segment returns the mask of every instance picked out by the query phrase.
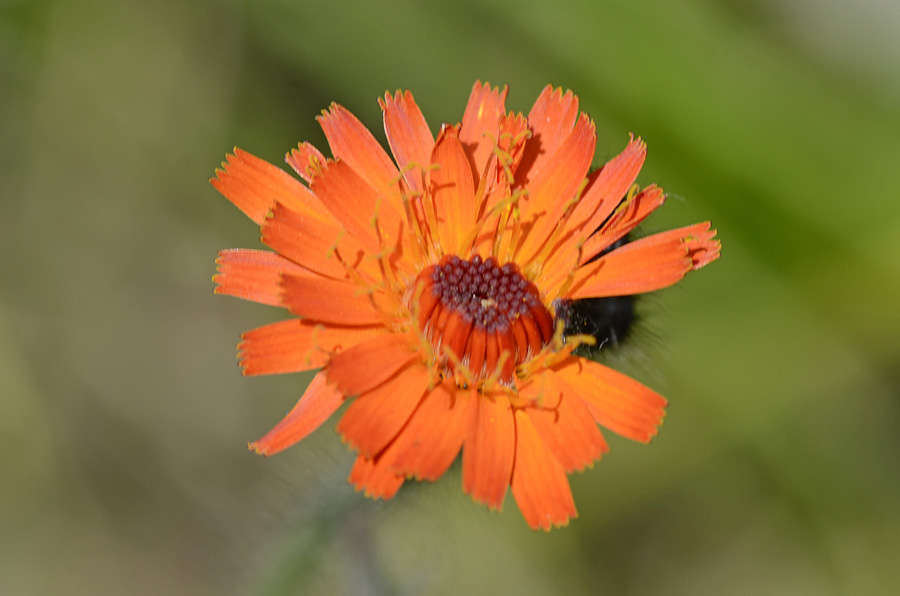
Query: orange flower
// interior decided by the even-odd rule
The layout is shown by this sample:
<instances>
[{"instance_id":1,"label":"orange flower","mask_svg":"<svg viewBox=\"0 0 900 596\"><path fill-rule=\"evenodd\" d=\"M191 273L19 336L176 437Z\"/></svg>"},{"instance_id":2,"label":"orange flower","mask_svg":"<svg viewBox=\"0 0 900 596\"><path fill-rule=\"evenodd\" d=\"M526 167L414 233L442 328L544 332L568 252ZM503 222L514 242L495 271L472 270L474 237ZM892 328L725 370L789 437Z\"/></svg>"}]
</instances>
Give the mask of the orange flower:
<instances>
[{"instance_id":1,"label":"orange flower","mask_svg":"<svg viewBox=\"0 0 900 596\"><path fill-rule=\"evenodd\" d=\"M249 445L259 454L272 455L302 440L351 399L336 429L358 454L348 480L369 497L390 499L408 477L433 481L443 475L462 449L462 490L491 508L501 509L508 486L529 526L549 530L577 515L566 474L592 465L608 448L597 424L636 441L649 442L663 419L666 401L653 391L601 364L575 356L572 350L592 337L567 336L558 311L572 300L637 294L665 288L718 257L720 244L708 222L649 236L608 250L664 201L664 192L653 184L641 190L633 183L645 158L645 143L633 137L623 151L600 169L589 173L596 143L594 122L579 110L576 95L546 86L527 117L505 111L506 91L476 82L460 125L443 125L436 140L409 91L379 99L392 158L352 114L336 103L319 117L334 159L304 142L285 157L305 184L270 164L236 148L211 183L262 228L262 240L272 251L240 249L219 252L216 292L285 308L296 317L244 333L238 352L244 374L257 375L321 369L295 407L265 436Z\"/></svg>"}]
</instances>

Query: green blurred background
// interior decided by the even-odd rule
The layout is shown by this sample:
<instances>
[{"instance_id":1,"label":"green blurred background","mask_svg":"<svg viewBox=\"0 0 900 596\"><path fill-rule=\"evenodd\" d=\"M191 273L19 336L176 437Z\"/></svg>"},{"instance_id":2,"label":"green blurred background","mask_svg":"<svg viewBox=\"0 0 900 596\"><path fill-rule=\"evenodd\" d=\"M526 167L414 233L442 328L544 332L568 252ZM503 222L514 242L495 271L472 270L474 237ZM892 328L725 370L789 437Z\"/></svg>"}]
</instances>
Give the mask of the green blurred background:
<instances>
[{"instance_id":1,"label":"green blurred background","mask_svg":"<svg viewBox=\"0 0 900 596\"><path fill-rule=\"evenodd\" d=\"M900 594L900 99L900 5L890 0L731 0L525 2L157 1L1 1L0 12L0 594L26 594L692 594ZM510 495L500 516L473 505L461 492L458 467L436 484L408 485L389 503L367 501L344 483L353 458L327 424L302 445L272 459L258 458L245 449L296 402L309 376L242 378L234 362L239 332L279 319L279 310L212 295L213 261L218 248L259 246L257 229L206 183L234 144L281 165L284 152L303 139L327 147L313 117L333 100L341 102L383 137L376 97L396 88L410 88L432 125L459 120L475 79L510 85L508 108L527 111L546 82L574 89L598 125L597 165L623 148L630 130L645 137L650 150L640 183L660 182L671 199L643 228L648 232L711 218L724 241L723 258L678 286L644 300L636 341L613 356L615 365L665 394L672 402L663 430L650 447L610 437L612 451L594 469L571 478L580 519L548 535L528 530Z\"/></svg>"}]
</instances>

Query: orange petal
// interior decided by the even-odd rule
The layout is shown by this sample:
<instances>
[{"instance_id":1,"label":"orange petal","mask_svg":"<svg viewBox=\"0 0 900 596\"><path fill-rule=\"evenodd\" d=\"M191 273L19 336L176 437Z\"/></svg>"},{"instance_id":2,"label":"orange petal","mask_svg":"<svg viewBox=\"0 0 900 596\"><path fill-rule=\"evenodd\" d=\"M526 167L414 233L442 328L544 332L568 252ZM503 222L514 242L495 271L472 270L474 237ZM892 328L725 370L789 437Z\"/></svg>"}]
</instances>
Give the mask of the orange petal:
<instances>
[{"instance_id":1,"label":"orange petal","mask_svg":"<svg viewBox=\"0 0 900 596\"><path fill-rule=\"evenodd\" d=\"M510 481L515 449L515 427L512 411L508 400L504 394L486 395L479 394L474 423L470 427L466 437L463 455L463 491L472 496L473 500L486 504L490 508L500 510Z\"/></svg>"},{"instance_id":2,"label":"orange petal","mask_svg":"<svg viewBox=\"0 0 900 596\"><path fill-rule=\"evenodd\" d=\"M473 326L473 321L467 320L456 311L454 310L441 334L442 338L442 345L447 352L452 352L460 361L466 354L465 347L466 349Z\"/></svg>"},{"instance_id":3,"label":"orange petal","mask_svg":"<svg viewBox=\"0 0 900 596\"><path fill-rule=\"evenodd\" d=\"M433 288L433 282L426 278L432 273L427 269L420 274L420 279L424 278L428 281L422 283L419 287L421 288L414 291L414 296L418 296L418 302L415 306L419 309L416 313L418 328L420 330L424 330L426 324L439 306L441 300L440 296L436 295ZM430 269L435 269L432 265ZM415 294L417 290L420 294Z\"/></svg>"},{"instance_id":4,"label":"orange petal","mask_svg":"<svg viewBox=\"0 0 900 596\"><path fill-rule=\"evenodd\" d=\"M316 322L292 318L267 325L244 333L238 347L240 364L244 375L255 375L287 373L309 370L323 367L334 354L378 335L387 334L388 330L382 326L364 327L356 327L326 326Z\"/></svg>"},{"instance_id":5,"label":"orange petal","mask_svg":"<svg viewBox=\"0 0 900 596\"><path fill-rule=\"evenodd\" d=\"M541 439L534 427L528 414L523 410L515 410L516 435L515 465L512 476L511 487L517 504L526 521L532 529L542 529L548 532L553 526L566 526L570 518L578 516L565 471Z\"/></svg>"},{"instance_id":6,"label":"orange petal","mask_svg":"<svg viewBox=\"0 0 900 596\"><path fill-rule=\"evenodd\" d=\"M542 343L541 332L535 320L529 316L521 316L519 319L525 332L527 340L527 344L531 351L530 353L534 355L538 354L541 350Z\"/></svg>"},{"instance_id":7,"label":"orange petal","mask_svg":"<svg viewBox=\"0 0 900 596\"><path fill-rule=\"evenodd\" d=\"M312 320L339 325L373 325L383 322L383 315L376 306L384 297L379 293L367 294L365 290L352 283L325 278L289 274L283 276L281 284L283 304L295 315Z\"/></svg>"},{"instance_id":8,"label":"orange petal","mask_svg":"<svg viewBox=\"0 0 900 596\"><path fill-rule=\"evenodd\" d=\"M467 432L472 423L479 397L471 392L460 391L445 383L428 393L405 427L388 450L395 453L392 465L395 472L420 479L434 481L444 474L458 455Z\"/></svg>"},{"instance_id":9,"label":"orange petal","mask_svg":"<svg viewBox=\"0 0 900 596\"><path fill-rule=\"evenodd\" d=\"M493 374L496 370L498 365L501 353L500 348L498 333L494 332L486 333L485 361L486 373L489 375Z\"/></svg>"},{"instance_id":10,"label":"orange petal","mask_svg":"<svg viewBox=\"0 0 900 596\"><path fill-rule=\"evenodd\" d=\"M410 337L404 334L390 333L367 340L349 348L332 357L326 369L329 382L335 385L344 395L349 397L365 393L388 379L417 356Z\"/></svg>"},{"instance_id":11,"label":"orange petal","mask_svg":"<svg viewBox=\"0 0 900 596\"><path fill-rule=\"evenodd\" d=\"M449 309L445 309L440 302L437 302L432 310L432 313L424 327L420 325L420 329L425 330L427 329L430 335L435 336L438 330L442 328L438 324L441 319L445 322L449 315Z\"/></svg>"},{"instance_id":12,"label":"orange petal","mask_svg":"<svg viewBox=\"0 0 900 596\"><path fill-rule=\"evenodd\" d=\"M262 225L262 241L273 250L312 271L332 278L343 279L347 278L347 270L339 258L355 269L373 278L379 275L377 263L372 259L365 259L365 251L360 243L350 236L341 233L341 226L334 219L330 222L315 221L278 204Z\"/></svg>"},{"instance_id":13,"label":"orange petal","mask_svg":"<svg viewBox=\"0 0 900 596\"><path fill-rule=\"evenodd\" d=\"M516 347L516 339L513 330L508 327L505 331L495 334L498 340L499 352L501 359L503 354L507 354L506 358L503 363L500 379L505 382L512 381L515 368L517 364Z\"/></svg>"},{"instance_id":14,"label":"orange petal","mask_svg":"<svg viewBox=\"0 0 900 596\"><path fill-rule=\"evenodd\" d=\"M583 193L581 198L573 210L567 224L568 229L582 228L585 235L591 235L607 219L634 183L646 157L646 145L642 140L631 137L629 143L623 151L604 165L601 169L591 173L588 184Z\"/></svg>"},{"instance_id":15,"label":"orange petal","mask_svg":"<svg viewBox=\"0 0 900 596\"><path fill-rule=\"evenodd\" d=\"M484 327L475 327L469 337L469 341L466 351L469 357L467 365L472 374L477 377L481 376L485 364L487 344L487 337Z\"/></svg>"},{"instance_id":16,"label":"orange petal","mask_svg":"<svg viewBox=\"0 0 900 596\"><path fill-rule=\"evenodd\" d=\"M720 242L715 239L716 230L710 230L710 222L704 222L646 237L617 248L594 263L584 266L577 271L571 294L571 298L598 297L620 295L629 295L657 290L668 286L678 281L690 270L697 269L719 257Z\"/></svg>"},{"instance_id":17,"label":"orange petal","mask_svg":"<svg viewBox=\"0 0 900 596\"><path fill-rule=\"evenodd\" d=\"M326 160L323 154L316 148L308 142L303 142L285 156L285 160L303 180L310 184L316 172L325 164Z\"/></svg>"},{"instance_id":18,"label":"orange petal","mask_svg":"<svg viewBox=\"0 0 900 596\"><path fill-rule=\"evenodd\" d=\"M214 291L217 294L229 295L264 304L276 306L282 306L282 290L280 285L283 274L293 274L303 278L311 274L304 269L278 254L268 251L245 249L220 250L216 260L218 273L212 279L217 285Z\"/></svg>"},{"instance_id":19,"label":"orange petal","mask_svg":"<svg viewBox=\"0 0 900 596\"><path fill-rule=\"evenodd\" d=\"M573 207L576 195L588 172L593 158L596 141L595 125L587 115L582 113L576 125L566 139L557 149L545 167L531 177L528 188L530 193L520 201L521 217L524 225L530 227L519 252L519 262L528 262L545 243L550 234L562 223L567 210Z\"/></svg>"},{"instance_id":20,"label":"orange petal","mask_svg":"<svg viewBox=\"0 0 900 596\"><path fill-rule=\"evenodd\" d=\"M615 211L600 231L587 239L582 248L581 263L585 263L628 233L664 202L666 197L662 189L652 184L629 200L624 201Z\"/></svg>"},{"instance_id":21,"label":"orange petal","mask_svg":"<svg viewBox=\"0 0 900 596\"><path fill-rule=\"evenodd\" d=\"M459 138L471 167L474 181L480 179L497 140L500 117L505 113L505 100L508 90L505 85L501 91L499 87L492 88L487 82L482 85L480 81L476 81L471 93L464 114L459 134Z\"/></svg>"},{"instance_id":22,"label":"orange petal","mask_svg":"<svg viewBox=\"0 0 900 596\"><path fill-rule=\"evenodd\" d=\"M420 193L424 191L423 177L425 169L430 163L435 141L424 117L409 91L402 92L398 91L393 97L387 92L383 100L379 99L379 104L383 111L385 131L390 148L408 186L414 191Z\"/></svg>"},{"instance_id":23,"label":"orange petal","mask_svg":"<svg viewBox=\"0 0 900 596\"><path fill-rule=\"evenodd\" d=\"M467 158L458 137L455 127L444 125L434 147L430 162L435 167L429 170L429 187L438 221L438 236L441 241L443 254L467 254L470 248L461 246L462 240L472 229L475 222L474 181Z\"/></svg>"},{"instance_id":24,"label":"orange petal","mask_svg":"<svg viewBox=\"0 0 900 596\"><path fill-rule=\"evenodd\" d=\"M518 317L511 323L511 328L515 342L517 357L516 362L520 364L526 360L528 356L529 345L529 339L525 328L524 321L526 317Z\"/></svg>"},{"instance_id":25,"label":"orange petal","mask_svg":"<svg viewBox=\"0 0 900 596\"><path fill-rule=\"evenodd\" d=\"M569 388L564 391L565 395L579 396L591 414L599 424L623 436L637 441L648 442L655 436L665 414L666 400L660 395L627 376L595 362L580 358L572 358L556 370L556 374Z\"/></svg>"},{"instance_id":26,"label":"orange petal","mask_svg":"<svg viewBox=\"0 0 900 596\"><path fill-rule=\"evenodd\" d=\"M399 213L403 213L399 172L395 165L382 146L365 126L351 113L339 104L333 103L330 110L317 118L325 134L334 157L347 164L370 186L380 193L389 204Z\"/></svg>"},{"instance_id":27,"label":"orange petal","mask_svg":"<svg viewBox=\"0 0 900 596\"><path fill-rule=\"evenodd\" d=\"M327 213L317 199L308 188L281 169L236 147L233 155L228 155L221 169L217 169L215 178L209 179L212 185L257 224L261 224L269 211L278 202L299 213L307 214L318 219L327 217Z\"/></svg>"},{"instance_id":28,"label":"orange petal","mask_svg":"<svg viewBox=\"0 0 900 596\"><path fill-rule=\"evenodd\" d=\"M651 236L628 244L579 269L576 273L574 283L568 297L575 299L595 297L631 295L659 290L677 282L692 268L692 262L684 242L677 238L669 238L663 243L644 243Z\"/></svg>"},{"instance_id":29,"label":"orange petal","mask_svg":"<svg viewBox=\"0 0 900 596\"><path fill-rule=\"evenodd\" d=\"M370 459L359 455L355 461L348 478L348 482L354 486L357 491L363 491L367 498L388 500L393 497L402 485L405 477L392 471L387 461Z\"/></svg>"},{"instance_id":30,"label":"orange petal","mask_svg":"<svg viewBox=\"0 0 900 596\"><path fill-rule=\"evenodd\" d=\"M319 373L314 378L299 401L283 420L262 438L254 442L249 443L249 448L260 454L268 456L279 452L293 445L306 437L328 419L340 406L343 402L343 397L340 393L326 384L324 373Z\"/></svg>"},{"instance_id":31,"label":"orange petal","mask_svg":"<svg viewBox=\"0 0 900 596\"><path fill-rule=\"evenodd\" d=\"M523 399L535 401L538 405L525 409L538 434L567 472L580 471L590 465L608 451L608 447L593 417L578 395L565 393L567 386L560 383L552 372L548 371L543 376L521 391L520 395Z\"/></svg>"},{"instance_id":32,"label":"orange petal","mask_svg":"<svg viewBox=\"0 0 900 596\"><path fill-rule=\"evenodd\" d=\"M397 213L388 203L381 200L377 191L347 163L342 161L333 162L329 160L314 178L311 187L322 202L347 231L367 249L375 253L379 252L382 246L393 246L397 239L402 236L403 225ZM374 222L377 214L377 230Z\"/></svg>"},{"instance_id":33,"label":"orange petal","mask_svg":"<svg viewBox=\"0 0 900 596\"><path fill-rule=\"evenodd\" d=\"M417 362L397 372L385 382L354 400L338 424L337 430L348 443L366 457L371 458L383 450L398 433L408 420L428 388L430 380L428 369Z\"/></svg>"},{"instance_id":34,"label":"orange petal","mask_svg":"<svg viewBox=\"0 0 900 596\"><path fill-rule=\"evenodd\" d=\"M534 319L540 331L543 342L549 343L553 336L555 323L554 320L548 311L542 307L531 307L529 311L531 315Z\"/></svg>"},{"instance_id":35,"label":"orange petal","mask_svg":"<svg viewBox=\"0 0 900 596\"><path fill-rule=\"evenodd\" d=\"M531 139L526 143L522 159L516 171L516 185L525 186L529 180L533 180L550 161L551 156L569 135L578 115L578 98L570 90L563 94L561 88L554 89L550 84L543 89L528 116L528 123L533 133Z\"/></svg>"}]
</instances>

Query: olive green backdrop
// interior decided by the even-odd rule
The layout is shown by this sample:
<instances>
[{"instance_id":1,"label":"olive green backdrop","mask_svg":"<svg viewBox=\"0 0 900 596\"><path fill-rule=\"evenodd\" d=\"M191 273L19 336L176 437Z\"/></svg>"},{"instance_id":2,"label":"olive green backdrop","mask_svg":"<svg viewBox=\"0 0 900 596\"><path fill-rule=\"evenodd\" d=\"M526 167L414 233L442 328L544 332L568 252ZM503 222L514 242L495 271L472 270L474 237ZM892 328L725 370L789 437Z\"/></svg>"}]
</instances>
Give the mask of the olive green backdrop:
<instances>
[{"instance_id":1,"label":"olive green backdrop","mask_svg":"<svg viewBox=\"0 0 900 596\"><path fill-rule=\"evenodd\" d=\"M894 594L900 592L900 61L900 11L894 1L654 0L558 2L246 1L2 1L0 14L0 594L248 594L553 594ZM294 404L310 377L241 378L233 349L241 331L278 319L279 310L212 295L215 253L219 248L259 246L257 229L206 182L234 144L276 163L301 139L327 147L313 117L332 101L340 101L383 137L376 98L387 90L410 88L435 130L442 121L458 121L475 79L510 85L508 108L526 111L547 82L573 89L598 125L597 166L623 148L631 131L644 137L650 149L639 183L659 182L671 197L643 228L649 232L711 218L724 243L722 260L642 302L642 322L631 345L611 356L613 364L663 393L672 402L662 432L649 447L610 437L612 452L591 470L570 479L581 517L551 534L530 532L509 496L504 514L489 513L461 493L458 467L436 484L408 485L389 503L367 501L344 483L353 458L328 424L300 446L269 460L245 450Z\"/></svg>"}]
</instances>

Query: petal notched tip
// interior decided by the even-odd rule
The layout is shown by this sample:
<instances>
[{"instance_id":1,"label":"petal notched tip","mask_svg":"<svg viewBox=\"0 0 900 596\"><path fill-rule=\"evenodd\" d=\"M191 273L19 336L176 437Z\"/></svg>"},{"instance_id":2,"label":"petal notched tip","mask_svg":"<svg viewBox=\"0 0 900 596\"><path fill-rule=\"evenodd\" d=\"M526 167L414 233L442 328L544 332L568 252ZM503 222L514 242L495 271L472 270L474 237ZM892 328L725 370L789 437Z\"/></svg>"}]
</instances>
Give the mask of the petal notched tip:
<instances>
[{"instance_id":1,"label":"petal notched tip","mask_svg":"<svg viewBox=\"0 0 900 596\"><path fill-rule=\"evenodd\" d=\"M692 262L692 270L697 270L714 261L719 258L721 250L721 240L716 238L717 230L711 229L711 223L707 221L692 227L695 231L693 236L690 236L685 239L684 243Z\"/></svg>"},{"instance_id":2,"label":"petal notched tip","mask_svg":"<svg viewBox=\"0 0 900 596\"><path fill-rule=\"evenodd\" d=\"M258 441L253 441L247 443L248 450L253 451L255 454L267 457L271 454L264 446L260 445Z\"/></svg>"},{"instance_id":3,"label":"petal notched tip","mask_svg":"<svg viewBox=\"0 0 900 596\"><path fill-rule=\"evenodd\" d=\"M308 142L303 142L289 152L285 156L285 160L300 177L309 185L315 176L319 172L326 162L325 156L316 148Z\"/></svg>"},{"instance_id":4,"label":"petal notched tip","mask_svg":"<svg viewBox=\"0 0 900 596\"><path fill-rule=\"evenodd\" d=\"M348 477L348 483L354 486L356 492L362 492L368 498L375 500L381 499L386 500L391 499L397 492L404 482L404 477L393 472L383 458L379 459L367 458L359 454Z\"/></svg>"},{"instance_id":5,"label":"petal notched tip","mask_svg":"<svg viewBox=\"0 0 900 596\"><path fill-rule=\"evenodd\" d=\"M469 495L472 502L477 505L482 506L493 512L499 513L503 513L503 505L507 491L504 491L503 496L498 500L494 498L481 497L471 494Z\"/></svg>"}]
</instances>

